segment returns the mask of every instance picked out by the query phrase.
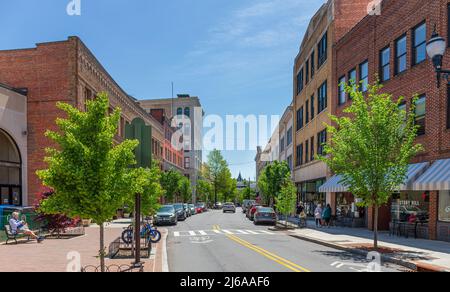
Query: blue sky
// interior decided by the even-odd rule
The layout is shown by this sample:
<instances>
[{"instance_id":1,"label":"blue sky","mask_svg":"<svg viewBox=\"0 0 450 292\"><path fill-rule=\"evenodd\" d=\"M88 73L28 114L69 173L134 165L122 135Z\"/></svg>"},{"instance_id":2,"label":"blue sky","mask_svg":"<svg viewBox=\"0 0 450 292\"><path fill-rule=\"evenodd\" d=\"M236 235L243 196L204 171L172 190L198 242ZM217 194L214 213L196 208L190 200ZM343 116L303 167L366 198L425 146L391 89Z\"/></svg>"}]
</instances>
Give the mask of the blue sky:
<instances>
[{"instance_id":1,"label":"blue sky","mask_svg":"<svg viewBox=\"0 0 450 292\"><path fill-rule=\"evenodd\" d=\"M65 9L70 0L0 0L0 50L31 47L36 43L66 39L69 35L77 35L83 40L118 83L130 94L140 99L171 97L171 81L175 83L175 93L186 93L200 97L206 114L230 115L281 115L292 99L292 72L293 62L310 18L325 0L89 0L81 0L81 16L68 16ZM246 179L255 177L254 151L229 151L224 153L234 176L241 172Z\"/></svg>"}]
</instances>

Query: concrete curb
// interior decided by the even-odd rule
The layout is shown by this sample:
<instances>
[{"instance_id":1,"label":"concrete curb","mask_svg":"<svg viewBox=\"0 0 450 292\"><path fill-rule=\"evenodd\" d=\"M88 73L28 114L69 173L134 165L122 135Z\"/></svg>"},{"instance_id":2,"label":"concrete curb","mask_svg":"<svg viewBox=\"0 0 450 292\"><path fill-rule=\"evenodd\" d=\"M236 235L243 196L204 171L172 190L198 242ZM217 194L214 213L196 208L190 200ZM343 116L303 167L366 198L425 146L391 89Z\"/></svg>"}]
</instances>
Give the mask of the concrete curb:
<instances>
[{"instance_id":1,"label":"concrete curb","mask_svg":"<svg viewBox=\"0 0 450 292\"><path fill-rule=\"evenodd\" d=\"M450 272L444 268L438 267L431 265L412 262L385 255L381 255L382 261L398 265L415 271L428 272ZM317 244L336 249L349 252L355 254L362 256L367 256L368 252L363 250L352 248L346 247L338 244L330 243L329 242L316 239L307 236L303 236L294 234L289 234L291 237L306 241Z\"/></svg>"},{"instance_id":2,"label":"concrete curb","mask_svg":"<svg viewBox=\"0 0 450 292\"><path fill-rule=\"evenodd\" d=\"M168 258L167 253L167 239L169 232L166 228L165 231L165 235L163 236L162 249L162 272L169 272Z\"/></svg>"}]
</instances>

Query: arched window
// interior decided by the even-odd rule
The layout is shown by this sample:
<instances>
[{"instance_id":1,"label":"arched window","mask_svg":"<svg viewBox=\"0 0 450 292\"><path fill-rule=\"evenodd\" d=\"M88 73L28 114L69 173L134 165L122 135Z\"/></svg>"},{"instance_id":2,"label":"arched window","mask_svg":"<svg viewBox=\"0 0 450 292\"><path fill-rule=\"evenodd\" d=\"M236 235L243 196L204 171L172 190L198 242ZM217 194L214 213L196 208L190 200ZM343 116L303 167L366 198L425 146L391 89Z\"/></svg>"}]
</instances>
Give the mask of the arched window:
<instances>
[{"instance_id":1,"label":"arched window","mask_svg":"<svg viewBox=\"0 0 450 292\"><path fill-rule=\"evenodd\" d=\"M179 116L183 115L183 110L181 107L177 109L177 116Z\"/></svg>"},{"instance_id":2,"label":"arched window","mask_svg":"<svg viewBox=\"0 0 450 292\"><path fill-rule=\"evenodd\" d=\"M190 108L188 107L187 106L184 110L184 115L188 117L190 117Z\"/></svg>"},{"instance_id":3,"label":"arched window","mask_svg":"<svg viewBox=\"0 0 450 292\"><path fill-rule=\"evenodd\" d=\"M13 140L8 134L0 129L0 205L21 205L21 160L20 153L15 142Z\"/></svg>"}]
</instances>

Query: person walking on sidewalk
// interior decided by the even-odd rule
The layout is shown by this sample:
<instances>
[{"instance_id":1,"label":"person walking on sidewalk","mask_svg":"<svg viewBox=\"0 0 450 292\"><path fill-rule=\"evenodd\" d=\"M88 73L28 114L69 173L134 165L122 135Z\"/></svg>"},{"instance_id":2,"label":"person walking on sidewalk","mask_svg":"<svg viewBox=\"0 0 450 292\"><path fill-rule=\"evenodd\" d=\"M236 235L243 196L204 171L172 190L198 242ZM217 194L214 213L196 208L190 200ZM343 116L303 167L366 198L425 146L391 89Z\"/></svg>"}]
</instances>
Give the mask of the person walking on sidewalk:
<instances>
[{"instance_id":1,"label":"person walking on sidewalk","mask_svg":"<svg viewBox=\"0 0 450 292\"><path fill-rule=\"evenodd\" d=\"M330 228L330 223L332 215L332 210L330 205L329 203L323 211L322 217L324 221L326 227Z\"/></svg>"},{"instance_id":2,"label":"person walking on sidewalk","mask_svg":"<svg viewBox=\"0 0 450 292\"><path fill-rule=\"evenodd\" d=\"M323 212L321 204L318 204L314 212L315 219L316 223L316 227L318 228L322 227L322 214Z\"/></svg>"}]
</instances>

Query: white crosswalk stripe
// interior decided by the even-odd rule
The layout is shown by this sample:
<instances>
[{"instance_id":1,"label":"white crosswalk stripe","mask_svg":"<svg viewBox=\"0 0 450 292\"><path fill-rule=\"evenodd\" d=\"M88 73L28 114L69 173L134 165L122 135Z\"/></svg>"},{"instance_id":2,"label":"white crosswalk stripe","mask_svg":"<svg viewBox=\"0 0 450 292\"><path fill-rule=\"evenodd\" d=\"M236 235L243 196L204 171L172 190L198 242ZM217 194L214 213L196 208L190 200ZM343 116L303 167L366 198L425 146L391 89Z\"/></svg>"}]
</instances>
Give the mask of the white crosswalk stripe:
<instances>
[{"instance_id":1,"label":"white crosswalk stripe","mask_svg":"<svg viewBox=\"0 0 450 292\"><path fill-rule=\"evenodd\" d=\"M221 235L275 235L275 233L265 230L232 230L230 229L226 230L220 229L222 230L215 229L214 230L182 231L174 231L173 234L174 237L185 237L200 236Z\"/></svg>"}]
</instances>

